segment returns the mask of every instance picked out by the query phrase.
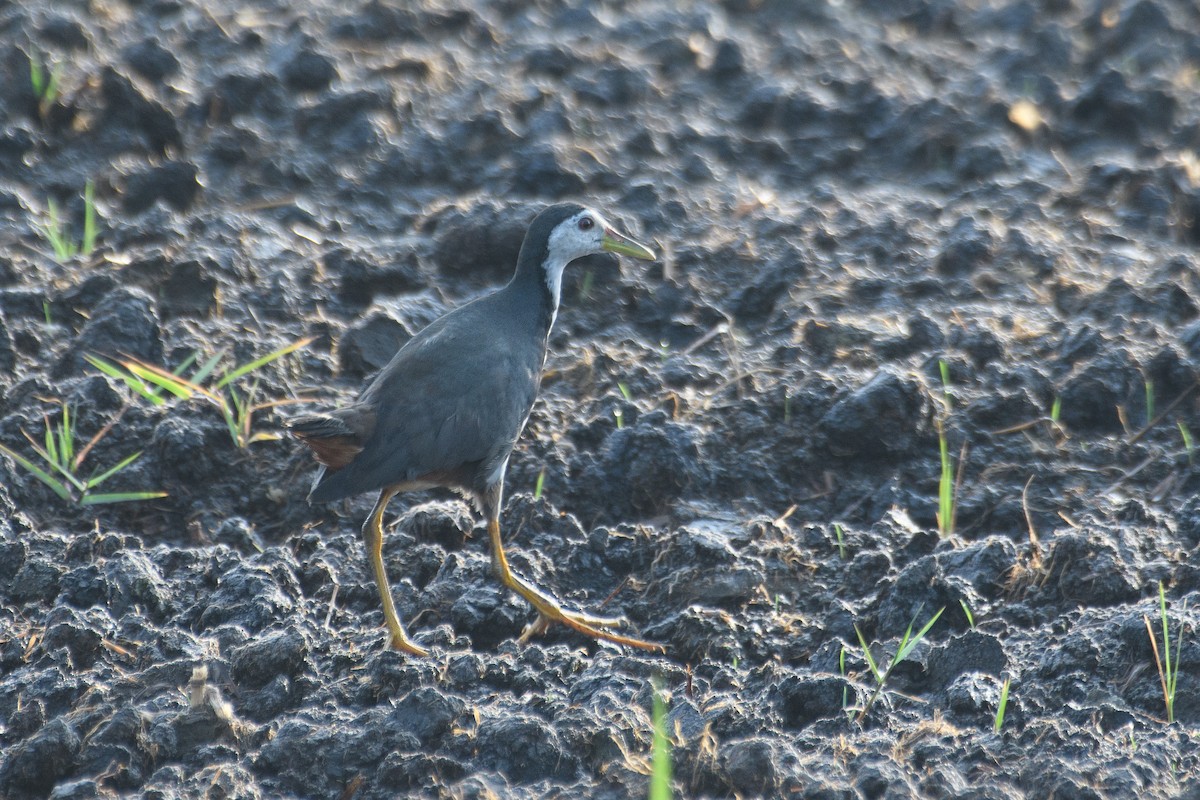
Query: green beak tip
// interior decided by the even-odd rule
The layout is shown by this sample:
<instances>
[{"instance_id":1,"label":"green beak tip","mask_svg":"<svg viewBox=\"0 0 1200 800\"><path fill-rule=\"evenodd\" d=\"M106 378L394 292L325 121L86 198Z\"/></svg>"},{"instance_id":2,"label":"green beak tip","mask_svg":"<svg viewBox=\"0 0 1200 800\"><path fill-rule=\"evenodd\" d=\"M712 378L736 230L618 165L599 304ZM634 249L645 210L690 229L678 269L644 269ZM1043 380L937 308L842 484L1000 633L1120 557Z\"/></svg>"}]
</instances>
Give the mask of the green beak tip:
<instances>
[{"instance_id":1,"label":"green beak tip","mask_svg":"<svg viewBox=\"0 0 1200 800\"><path fill-rule=\"evenodd\" d=\"M605 250L643 260L656 260L656 255L653 250L630 238L614 230L607 230L604 236L602 245Z\"/></svg>"}]
</instances>

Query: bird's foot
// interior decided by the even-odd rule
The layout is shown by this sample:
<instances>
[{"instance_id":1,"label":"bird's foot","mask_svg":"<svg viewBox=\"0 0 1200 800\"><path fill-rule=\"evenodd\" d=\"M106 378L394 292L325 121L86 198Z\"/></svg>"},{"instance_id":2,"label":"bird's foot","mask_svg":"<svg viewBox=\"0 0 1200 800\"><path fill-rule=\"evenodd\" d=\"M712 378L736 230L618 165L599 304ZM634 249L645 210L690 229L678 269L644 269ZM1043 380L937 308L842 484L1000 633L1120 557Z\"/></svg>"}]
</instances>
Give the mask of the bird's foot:
<instances>
[{"instance_id":1,"label":"bird's foot","mask_svg":"<svg viewBox=\"0 0 1200 800\"><path fill-rule=\"evenodd\" d=\"M595 616L581 612L564 610L558 600L532 583L513 572L505 555L497 516L491 515L488 524L493 560L493 567L502 583L528 601L539 613L538 619L525 628L518 641L525 644L533 637L546 631L551 623L557 622L590 637L660 653L665 652L665 646L616 633L606 629L622 625L625 620L621 618Z\"/></svg>"},{"instance_id":2,"label":"bird's foot","mask_svg":"<svg viewBox=\"0 0 1200 800\"><path fill-rule=\"evenodd\" d=\"M539 613L537 619L526 627L518 641L523 644L547 631L553 622L558 622L590 637L659 653L666 652L663 645L619 634L605 629L620 626L626 622L623 618L601 617L579 612L565 610L556 602L539 592L537 601L532 600Z\"/></svg>"},{"instance_id":3,"label":"bird's foot","mask_svg":"<svg viewBox=\"0 0 1200 800\"><path fill-rule=\"evenodd\" d=\"M391 648L397 650L405 652L418 657L426 657L430 655L429 651L414 642L401 632L398 637L394 632L391 637L390 644Z\"/></svg>"}]
</instances>

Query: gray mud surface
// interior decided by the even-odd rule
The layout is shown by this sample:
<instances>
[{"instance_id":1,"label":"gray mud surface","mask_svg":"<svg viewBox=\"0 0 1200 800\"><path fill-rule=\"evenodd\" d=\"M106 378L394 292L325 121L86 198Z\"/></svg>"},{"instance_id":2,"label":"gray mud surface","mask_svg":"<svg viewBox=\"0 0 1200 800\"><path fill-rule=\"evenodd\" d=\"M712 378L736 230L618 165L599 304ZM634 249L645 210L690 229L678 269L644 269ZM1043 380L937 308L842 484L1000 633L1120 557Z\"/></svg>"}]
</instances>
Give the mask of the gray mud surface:
<instances>
[{"instance_id":1,"label":"gray mud surface","mask_svg":"<svg viewBox=\"0 0 1200 800\"><path fill-rule=\"evenodd\" d=\"M687 2L0 0L0 444L24 453L69 403L81 441L117 420L86 458L85 472L143 451L105 490L166 490L163 500L86 507L65 502L8 457L0 457L0 797L644 798L648 783L653 678L668 692L677 797L1200 798L1199 503L1190 437L1200 422L1200 12L1192 0L736 0ZM627 615L632 632L667 644L666 656L627 651L557 628L525 647L514 642L532 613L491 577L484 533L461 500L434 492L393 501L385 554L400 614L434 657L421 661L384 650L381 610L357 531L374 498L312 508L303 500L314 467L300 444L284 439L236 447L214 407L198 399L151 405L85 362L88 352L174 366L196 351L240 364L307 335L313 344L258 371L258 399L349 400L402 341L434 317L507 279L525 225L541 206L563 198L591 202L664 255L655 265L595 257L570 268L542 396L510 464L504 524L513 566L573 605ZM96 251L58 262L39 230L53 199L78 239L90 179L100 220ZM875 687L855 627L884 664L909 624L945 610L861 721L850 718ZM1156 619L1161 581L1179 665L1175 724L1169 724L1144 615ZM938 535L939 425L958 476L956 529ZM309 405L260 410L253 430L269 434ZM30 60L58 69L56 93L34 96ZM1006 677L1012 686L1002 731L992 728Z\"/></svg>"}]
</instances>

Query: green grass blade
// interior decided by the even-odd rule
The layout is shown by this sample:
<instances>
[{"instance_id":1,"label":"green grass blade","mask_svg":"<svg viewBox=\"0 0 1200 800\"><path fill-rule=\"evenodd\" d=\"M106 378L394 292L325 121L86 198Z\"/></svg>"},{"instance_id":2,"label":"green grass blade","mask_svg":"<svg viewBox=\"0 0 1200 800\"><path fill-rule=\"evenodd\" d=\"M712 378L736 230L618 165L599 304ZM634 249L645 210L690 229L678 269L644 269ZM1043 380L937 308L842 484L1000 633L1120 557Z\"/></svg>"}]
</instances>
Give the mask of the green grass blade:
<instances>
[{"instance_id":1,"label":"green grass blade","mask_svg":"<svg viewBox=\"0 0 1200 800\"><path fill-rule=\"evenodd\" d=\"M194 351L170 372L175 375L182 375L183 372L196 361L198 357L198 351Z\"/></svg>"},{"instance_id":2,"label":"green grass blade","mask_svg":"<svg viewBox=\"0 0 1200 800\"><path fill-rule=\"evenodd\" d=\"M249 389L243 396L243 402L239 410L245 413L252 413L256 406L253 401L258 392L260 384L260 378L256 377ZM230 393L234 391L233 387L230 387Z\"/></svg>"},{"instance_id":3,"label":"green grass blade","mask_svg":"<svg viewBox=\"0 0 1200 800\"><path fill-rule=\"evenodd\" d=\"M236 441L241 448L249 444L250 436L250 417L253 412L251 403L253 395L257 388L258 382L257 377L248 392L240 397L234 386L228 386L228 393L237 430Z\"/></svg>"},{"instance_id":4,"label":"green grass blade","mask_svg":"<svg viewBox=\"0 0 1200 800\"><path fill-rule=\"evenodd\" d=\"M62 499L69 502L73 499L70 492L65 486L35 464L1 443L0 451L7 455L36 478L55 492Z\"/></svg>"},{"instance_id":5,"label":"green grass blade","mask_svg":"<svg viewBox=\"0 0 1200 800\"><path fill-rule=\"evenodd\" d=\"M941 536L947 536L953 533L954 503L954 478L953 467L948 452L948 443L942 425L939 420L938 427L939 450L941 467L939 482L939 505L938 520Z\"/></svg>"},{"instance_id":6,"label":"green grass blade","mask_svg":"<svg viewBox=\"0 0 1200 800\"><path fill-rule=\"evenodd\" d=\"M1194 444L1192 435L1187 425L1181 419L1176 423L1183 441L1189 464L1194 463Z\"/></svg>"},{"instance_id":7,"label":"green grass blade","mask_svg":"<svg viewBox=\"0 0 1200 800\"><path fill-rule=\"evenodd\" d=\"M842 711L847 714L848 719L853 717L853 713L850 708L849 697L849 692L850 686L848 681L843 687L842 698ZM839 657L839 670L840 674L844 679L846 676L845 660L846 650L845 644L840 648Z\"/></svg>"},{"instance_id":8,"label":"green grass blade","mask_svg":"<svg viewBox=\"0 0 1200 800\"><path fill-rule=\"evenodd\" d=\"M55 64L51 69L49 81L42 98L46 104L51 104L59 97L59 85L63 68L63 64Z\"/></svg>"},{"instance_id":9,"label":"green grass blade","mask_svg":"<svg viewBox=\"0 0 1200 800\"><path fill-rule=\"evenodd\" d=\"M950 390L950 376L948 363L943 359L939 359L939 367L940 375L943 386L943 405L948 413L952 408L952 398Z\"/></svg>"},{"instance_id":10,"label":"green grass blade","mask_svg":"<svg viewBox=\"0 0 1200 800\"><path fill-rule=\"evenodd\" d=\"M67 237L64 223L60 215L58 203L52 199L47 201L48 215L48 222L42 226L43 232L55 253L56 258L61 262L69 260L77 253L77 247Z\"/></svg>"},{"instance_id":11,"label":"green grass blade","mask_svg":"<svg viewBox=\"0 0 1200 800\"><path fill-rule=\"evenodd\" d=\"M652 762L649 800L671 800L671 760L670 743L666 731L666 713L661 688L656 682L653 694L653 729Z\"/></svg>"},{"instance_id":12,"label":"green grass blade","mask_svg":"<svg viewBox=\"0 0 1200 800\"><path fill-rule=\"evenodd\" d=\"M141 455L141 451L138 451L97 476L88 479L85 483L85 488L90 489L100 484L126 467L134 461Z\"/></svg>"},{"instance_id":13,"label":"green grass blade","mask_svg":"<svg viewBox=\"0 0 1200 800\"><path fill-rule=\"evenodd\" d=\"M154 385L162 388L181 399L190 399L199 388L191 384L186 379L134 362L125 362L126 368L137 377Z\"/></svg>"},{"instance_id":14,"label":"green grass blade","mask_svg":"<svg viewBox=\"0 0 1200 800\"><path fill-rule=\"evenodd\" d=\"M873 693L858 713L856 718L860 721L864 718L883 691L886 684L896 666L901 663L925 636L944 611L946 607L942 607L922 628L915 636L911 633L913 626L920 613L920 608L915 614L906 631L894 656L890 660L886 670L881 676L874 661L870 656L864 638L855 626L865 653L868 653L868 660L877 680L877 685Z\"/></svg>"},{"instance_id":15,"label":"green grass blade","mask_svg":"<svg viewBox=\"0 0 1200 800\"><path fill-rule=\"evenodd\" d=\"M61 462L59 458L56 440L53 427L47 418L44 422L45 432L45 450L38 453L52 465L59 465Z\"/></svg>"},{"instance_id":16,"label":"green grass blade","mask_svg":"<svg viewBox=\"0 0 1200 800\"><path fill-rule=\"evenodd\" d=\"M1162 679L1168 723L1174 723L1174 703L1176 696L1178 654L1175 661L1175 669L1172 664L1167 609L1164 584L1159 580L1160 617L1161 621L1163 645L1163 654L1161 670L1164 674Z\"/></svg>"},{"instance_id":17,"label":"green grass blade","mask_svg":"<svg viewBox=\"0 0 1200 800\"><path fill-rule=\"evenodd\" d=\"M79 491L83 491L84 487L83 483L63 464L57 460L51 458L51 454L37 444L35 440L26 434L35 453L57 472L67 479L68 483Z\"/></svg>"},{"instance_id":18,"label":"green grass blade","mask_svg":"<svg viewBox=\"0 0 1200 800\"><path fill-rule=\"evenodd\" d=\"M855 624L854 628L857 635L866 660L871 671L877 682L882 682L883 677L863 635Z\"/></svg>"},{"instance_id":19,"label":"green grass blade","mask_svg":"<svg viewBox=\"0 0 1200 800\"><path fill-rule=\"evenodd\" d=\"M896 651L889 665L889 669L902 660L904 654L908 652L906 648L912 637L912 629L915 622L916 616L915 614L899 643ZM919 614L920 608L917 613Z\"/></svg>"},{"instance_id":20,"label":"green grass blade","mask_svg":"<svg viewBox=\"0 0 1200 800\"><path fill-rule=\"evenodd\" d=\"M250 403L251 397L257 384L257 379L250 391L245 394L238 394L236 387L230 386L227 391L227 395L236 420L243 421Z\"/></svg>"},{"instance_id":21,"label":"green grass blade","mask_svg":"<svg viewBox=\"0 0 1200 800\"><path fill-rule=\"evenodd\" d=\"M75 460L74 435L74 423L71 417L70 406L63 405L62 419L59 425L59 454L63 465L72 468Z\"/></svg>"},{"instance_id":22,"label":"green grass blade","mask_svg":"<svg viewBox=\"0 0 1200 800\"><path fill-rule=\"evenodd\" d=\"M1175 652L1176 653L1174 663L1170 670L1171 674L1169 685L1169 689L1172 700L1172 717L1179 673L1179 664L1182 651L1182 639L1186 625L1181 620L1179 627ZM1181 617L1184 612L1181 610Z\"/></svg>"},{"instance_id":23,"label":"green grass blade","mask_svg":"<svg viewBox=\"0 0 1200 800\"><path fill-rule=\"evenodd\" d=\"M220 389L245 375L281 357L308 345L315 340L315 337L306 337L274 351L258 359L238 367L226 374L215 384L214 388Z\"/></svg>"},{"instance_id":24,"label":"green grass blade","mask_svg":"<svg viewBox=\"0 0 1200 800\"><path fill-rule=\"evenodd\" d=\"M972 611L971 610L965 599L960 598L960 604L963 610L971 630L975 628L975 624Z\"/></svg>"},{"instance_id":25,"label":"green grass blade","mask_svg":"<svg viewBox=\"0 0 1200 800\"><path fill-rule=\"evenodd\" d=\"M191 377L190 380L196 384L203 384L213 372L226 351L222 349L215 354L202 364Z\"/></svg>"},{"instance_id":26,"label":"green grass blade","mask_svg":"<svg viewBox=\"0 0 1200 800\"><path fill-rule=\"evenodd\" d=\"M169 496L166 492L156 491L158 492L134 492L87 494L79 501L83 505L94 505L155 499Z\"/></svg>"},{"instance_id":27,"label":"green grass blade","mask_svg":"<svg viewBox=\"0 0 1200 800\"><path fill-rule=\"evenodd\" d=\"M47 86L46 75L41 62L37 56L30 56L29 63L31 84L35 97L40 101L45 95Z\"/></svg>"},{"instance_id":28,"label":"green grass blade","mask_svg":"<svg viewBox=\"0 0 1200 800\"><path fill-rule=\"evenodd\" d=\"M238 421L234 411L229 404L222 399L222 403L218 407L227 426L232 440L238 448L243 448L248 443L242 441Z\"/></svg>"},{"instance_id":29,"label":"green grass blade","mask_svg":"<svg viewBox=\"0 0 1200 800\"><path fill-rule=\"evenodd\" d=\"M156 405L163 405L167 401L159 395L157 387L148 384L140 378L125 370L92 354L84 354L85 360L103 373L113 378L121 381L133 391L140 396Z\"/></svg>"},{"instance_id":30,"label":"green grass blade","mask_svg":"<svg viewBox=\"0 0 1200 800\"><path fill-rule=\"evenodd\" d=\"M994 732L998 733L1000 732L1004 721L1009 694L1011 679L1006 677L1002 689L994 722Z\"/></svg>"},{"instance_id":31,"label":"green grass blade","mask_svg":"<svg viewBox=\"0 0 1200 800\"><path fill-rule=\"evenodd\" d=\"M1168 665L1170 662L1170 655L1168 629L1167 607L1165 597L1165 588L1160 580L1158 583L1160 606L1160 618L1161 622L1164 642L1164 660Z\"/></svg>"},{"instance_id":32,"label":"green grass blade","mask_svg":"<svg viewBox=\"0 0 1200 800\"><path fill-rule=\"evenodd\" d=\"M83 238L81 244L81 250L85 255L91 253L94 249L97 237L97 223L96 219L94 182L90 179L86 182L84 195L85 201L85 212Z\"/></svg>"},{"instance_id":33,"label":"green grass blade","mask_svg":"<svg viewBox=\"0 0 1200 800\"><path fill-rule=\"evenodd\" d=\"M912 627L915 622L915 616L906 633L904 639L893 660L893 663L897 664L903 661L908 655L921 641L940 617L946 608L944 606L935 613L916 635L909 639Z\"/></svg>"},{"instance_id":34,"label":"green grass blade","mask_svg":"<svg viewBox=\"0 0 1200 800\"><path fill-rule=\"evenodd\" d=\"M197 394L202 396L214 405L224 410L227 405L225 398L216 392L189 380L174 374L160 367L135 360L122 363L138 375L162 386L177 396L187 399Z\"/></svg>"}]
</instances>

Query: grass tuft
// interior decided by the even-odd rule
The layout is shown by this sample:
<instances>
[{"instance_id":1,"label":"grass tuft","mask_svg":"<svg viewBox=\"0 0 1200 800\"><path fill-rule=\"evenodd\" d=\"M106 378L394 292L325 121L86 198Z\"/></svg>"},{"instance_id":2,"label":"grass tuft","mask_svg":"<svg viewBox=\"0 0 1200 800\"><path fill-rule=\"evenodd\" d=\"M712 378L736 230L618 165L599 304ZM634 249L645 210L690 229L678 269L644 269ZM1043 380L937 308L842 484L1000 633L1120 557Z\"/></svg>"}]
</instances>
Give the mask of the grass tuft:
<instances>
[{"instance_id":1,"label":"grass tuft","mask_svg":"<svg viewBox=\"0 0 1200 800\"><path fill-rule=\"evenodd\" d=\"M1165 592L1161 580L1158 584L1159 592L1159 613L1161 626L1162 644L1161 652L1156 640L1151 621L1148 615L1143 615L1159 676L1165 703L1168 724L1174 723L1174 713L1182 639L1185 625L1180 623L1177 637L1174 662L1172 663Z\"/></svg>"},{"instance_id":2,"label":"grass tuft","mask_svg":"<svg viewBox=\"0 0 1200 800\"><path fill-rule=\"evenodd\" d=\"M66 262L78 255L88 256L94 251L98 235L98 225L95 204L94 182L89 179L85 185L84 196L84 226L81 239L77 241L69 234L68 227L56 201L52 199L47 201L47 210L45 218L34 225L50 247L59 263Z\"/></svg>"},{"instance_id":3,"label":"grass tuft","mask_svg":"<svg viewBox=\"0 0 1200 800\"><path fill-rule=\"evenodd\" d=\"M26 432L22 431L37 456L45 463L49 470L0 443L0 450L66 502L82 505L94 505L155 499L167 496L166 492L156 491L102 493L94 491L100 485L129 466L141 456L140 450L107 469L94 471L87 477L82 477L80 471L87 456L98 442L110 431L115 419L106 425L81 447L77 447L74 418L70 406L64 406L58 424L51 423L48 416L44 417L44 436L41 443Z\"/></svg>"},{"instance_id":4,"label":"grass tuft","mask_svg":"<svg viewBox=\"0 0 1200 800\"><path fill-rule=\"evenodd\" d=\"M925 625L914 635L913 630L917 616L911 621L886 669L881 670L871 653L870 648L859 628L855 624L855 628L867 665L876 681L876 688L870 697L858 712L856 720L861 722L883 691L894 669L907 658L912 651L923 639L945 610L944 606L931 617Z\"/></svg>"},{"instance_id":5,"label":"grass tuft","mask_svg":"<svg viewBox=\"0 0 1200 800\"><path fill-rule=\"evenodd\" d=\"M842 560L846 560L846 550L843 526L839 523L834 523L834 530L838 547L839 555Z\"/></svg>"},{"instance_id":6,"label":"grass tuft","mask_svg":"<svg viewBox=\"0 0 1200 800\"><path fill-rule=\"evenodd\" d=\"M84 354L85 360L102 372L122 382L137 395L155 405L164 405L168 400L163 394L165 387L159 384L146 381L130 370L107 361L93 354ZM222 351L194 371L188 380L194 383L203 383L223 354ZM193 353L170 373L177 378L197 360L197 354ZM177 394L172 392L175 396L190 397L190 393Z\"/></svg>"},{"instance_id":7,"label":"grass tuft","mask_svg":"<svg viewBox=\"0 0 1200 800\"><path fill-rule=\"evenodd\" d=\"M54 62L48 70L37 51L29 53L29 66L31 86L34 95L37 101L39 115L44 117L49 109L58 99L61 95L60 85L63 66L60 62Z\"/></svg>"},{"instance_id":8,"label":"grass tuft","mask_svg":"<svg viewBox=\"0 0 1200 800\"><path fill-rule=\"evenodd\" d=\"M215 381L208 383L224 353L219 352L197 367L189 379L181 374L196 362L195 354L173 371L149 364L132 357L113 363L94 355L85 356L90 363L102 372L123 382L137 395L157 406L169 402L170 395L181 400L198 396L206 400L216 408L227 425L231 438L237 447L244 448L255 442L280 439L278 432L252 432L252 418L257 411L288 404L306 402L308 398L300 398L255 402L258 386L257 379L242 393L233 383L264 366L311 343L315 337L301 339L224 373Z\"/></svg>"}]
</instances>

